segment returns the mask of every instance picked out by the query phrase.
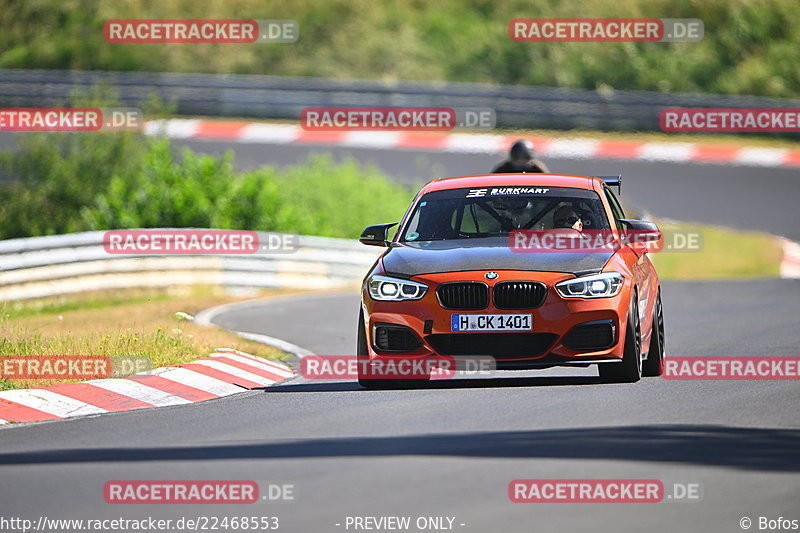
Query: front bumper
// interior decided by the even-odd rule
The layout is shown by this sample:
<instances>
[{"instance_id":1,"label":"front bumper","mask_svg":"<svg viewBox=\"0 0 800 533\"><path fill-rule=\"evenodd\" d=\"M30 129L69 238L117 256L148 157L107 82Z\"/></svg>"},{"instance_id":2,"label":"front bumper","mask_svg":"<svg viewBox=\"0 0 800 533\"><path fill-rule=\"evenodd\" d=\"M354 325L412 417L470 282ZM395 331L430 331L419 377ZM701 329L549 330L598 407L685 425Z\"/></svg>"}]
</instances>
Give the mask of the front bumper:
<instances>
[{"instance_id":1,"label":"front bumper","mask_svg":"<svg viewBox=\"0 0 800 533\"><path fill-rule=\"evenodd\" d=\"M414 301L386 302L373 300L364 288L361 294L370 358L441 358L457 356L488 356L494 358L498 369L544 368L554 366L585 365L620 361L623 355L625 321L627 316L630 288L627 282L615 297L592 299L564 299L555 291L555 283L573 277L568 274L544 272L498 271L498 279L491 281L485 280L483 271L416 276L412 279L428 284L430 288L422 299ZM476 310L455 310L443 308L436 295L436 289L441 283L457 281L479 281L488 284L490 295L495 283L513 281L542 281L547 287L547 294L542 305L533 309L498 309L490 298L487 308ZM454 313L530 313L532 317L532 332L455 332L451 330L451 318ZM386 343L389 337L403 340L396 344Z\"/></svg>"}]
</instances>

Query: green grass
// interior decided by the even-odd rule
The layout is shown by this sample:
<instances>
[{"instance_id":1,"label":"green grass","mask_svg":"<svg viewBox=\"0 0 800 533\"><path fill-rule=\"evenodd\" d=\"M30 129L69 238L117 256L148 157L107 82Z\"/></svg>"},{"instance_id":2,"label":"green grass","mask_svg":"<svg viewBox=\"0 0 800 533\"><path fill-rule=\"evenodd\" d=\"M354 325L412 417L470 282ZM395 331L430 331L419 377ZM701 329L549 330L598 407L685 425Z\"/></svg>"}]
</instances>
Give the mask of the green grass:
<instances>
[{"instance_id":1,"label":"green grass","mask_svg":"<svg viewBox=\"0 0 800 533\"><path fill-rule=\"evenodd\" d=\"M169 294L163 291L141 289L133 291L119 291L111 293L100 293L92 292L84 294L70 295L18 302L8 302L2 305L0 309L7 319L13 319L44 315L53 315L81 309L102 309L116 306L122 304L133 304L168 300Z\"/></svg>"},{"instance_id":2,"label":"green grass","mask_svg":"<svg viewBox=\"0 0 800 533\"><path fill-rule=\"evenodd\" d=\"M0 0L0 68L39 68L195 72L413 80L440 80L586 88L605 90L623 89L794 97L800 94L800 71L796 67L800 38L800 11L795 0L525 0L384 0L295 0L291 2L263 2L259 0L176 0L115 2L103 0ZM114 18L171 19L249 18L254 19L295 19L300 25L300 41L290 44L109 44L102 38L102 21ZM517 18L556 18L560 17L628 18L632 17L699 18L705 23L705 39L696 43L516 43L507 34L508 21Z\"/></svg>"},{"instance_id":3,"label":"green grass","mask_svg":"<svg viewBox=\"0 0 800 533\"><path fill-rule=\"evenodd\" d=\"M661 230L668 231L699 233L702 237L702 247L699 251L671 252L666 251L650 254L660 278L678 280L748 279L778 276L782 253L781 245L774 236L756 232L746 232L711 226L694 224L673 224L659 224Z\"/></svg>"},{"instance_id":4,"label":"green grass","mask_svg":"<svg viewBox=\"0 0 800 533\"><path fill-rule=\"evenodd\" d=\"M7 303L0 308L0 366L5 356L55 356L86 355L142 358L148 360L152 368L193 361L220 348L232 348L262 357L282 359L289 355L271 347L245 340L220 328L200 326L184 318L183 312L192 315L201 310L212 306L236 300L205 287L184 288L177 292L132 290L126 291L109 291L29 302ZM0 378L0 390L51 385L69 380L40 379L10 380ZM275 291L264 291L265 296Z\"/></svg>"}]
</instances>

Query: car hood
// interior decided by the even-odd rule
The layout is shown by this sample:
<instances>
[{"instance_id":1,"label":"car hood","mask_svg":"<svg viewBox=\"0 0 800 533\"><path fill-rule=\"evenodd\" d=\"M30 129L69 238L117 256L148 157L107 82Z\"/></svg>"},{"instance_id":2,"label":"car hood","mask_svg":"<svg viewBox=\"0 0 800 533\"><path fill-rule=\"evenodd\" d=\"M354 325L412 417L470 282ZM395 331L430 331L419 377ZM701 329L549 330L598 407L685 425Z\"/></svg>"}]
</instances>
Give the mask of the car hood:
<instances>
[{"instance_id":1,"label":"car hood","mask_svg":"<svg viewBox=\"0 0 800 533\"><path fill-rule=\"evenodd\" d=\"M443 241L424 241L392 245L382 258L384 269L387 274L406 277L424 274L482 270L515 270L575 273L601 269L614 253L579 253L557 252L548 253L536 252L515 252L508 246L508 238L474 238L470 239Z\"/></svg>"}]
</instances>

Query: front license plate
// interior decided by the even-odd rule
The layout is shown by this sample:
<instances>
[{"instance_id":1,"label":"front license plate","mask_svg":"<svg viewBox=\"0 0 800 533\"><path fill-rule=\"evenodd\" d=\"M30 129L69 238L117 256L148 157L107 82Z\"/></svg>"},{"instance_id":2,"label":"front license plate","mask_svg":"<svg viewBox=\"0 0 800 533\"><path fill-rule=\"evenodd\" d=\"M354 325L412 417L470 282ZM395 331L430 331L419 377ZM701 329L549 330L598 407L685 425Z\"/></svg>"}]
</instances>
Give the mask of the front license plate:
<instances>
[{"instance_id":1,"label":"front license plate","mask_svg":"<svg viewBox=\"0 0 800 533\"><path fill-rule=\"evenodd\" d=\"M528 331L532 330L532 314L453 314L451 317L451 331Z\"/></svg>"}]
</instances>

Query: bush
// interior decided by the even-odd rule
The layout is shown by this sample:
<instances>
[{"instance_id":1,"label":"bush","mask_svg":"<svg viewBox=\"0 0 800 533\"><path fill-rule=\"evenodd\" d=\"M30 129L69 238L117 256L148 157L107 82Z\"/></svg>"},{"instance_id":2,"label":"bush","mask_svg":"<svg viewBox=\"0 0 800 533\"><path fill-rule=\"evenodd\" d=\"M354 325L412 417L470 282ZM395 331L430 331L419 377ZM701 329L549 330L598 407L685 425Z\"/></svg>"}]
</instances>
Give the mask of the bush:
<instances>
[{"instance_id":1,"label":"bush","mask_svg":"<svg viewBox=\"0 0 800 533\"><path fill-rule=\"evenodd\" d=\"M269 166L240 174L234 171L231 153L221 157L199 155L186 148L177 156L168 139L129 134L74 133L70 134L31 134L25 138L19 151L0 155L0 167L9 174L13 183L0 187L0 239L93 230L157 227L188 227L274 231L347 238L354 238L369 224L400 219L414 192L394 182L374 168L361 166L353 160L336 163L329 157L319 156L284 170Z\"/></svg>"},{"instance_id":2,"label":"bush","mask_svg":"<svg viewBox=\"0 0 800 533\"><path fill-rule=\"evenodd\" d=\"M377 2L370 0L296 0L292 2L161 0L157 2L112 2L97 0L0 0L0 68L38 68L195 72L476 82L573 87L744 94L796 98L800 92L800 69L796 68L797 51L800 47L800 11L795 0L597 0L590 2L555 2L551 0L442 0L435 2L400 0ZM699 43L515 43L507 36L507 23L513 18L599 17L700 18L705 24L705 38ZM300 40L292 44L145 44L113 44L103 41L102 22L115 18L167 19L242 18L259 19L296 19L300 26Z\"/></svg>"},{"instance_id":3,"label":"bush","mask_svg":"<svg viewBox=\"0 0 800 533\"><path fill-rule=\"evenodd\" d=\"M0 188L0 233L6 238L63 233L79 231L85 227L80 220L80 209L92 204L96 195L107 190L113 180L131 181L144 165L145 159L151 148L152 141L129 133L113 134L37 134L18 135L21 146L17 152L0 153L0 167L11 183Z\"/></svg>"}]
</instances>

